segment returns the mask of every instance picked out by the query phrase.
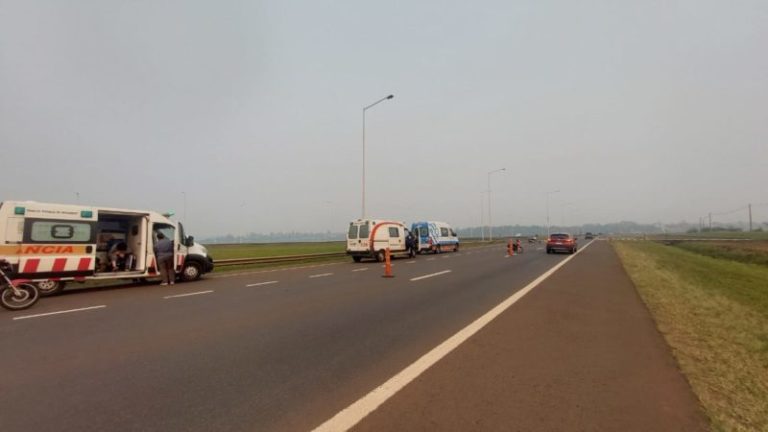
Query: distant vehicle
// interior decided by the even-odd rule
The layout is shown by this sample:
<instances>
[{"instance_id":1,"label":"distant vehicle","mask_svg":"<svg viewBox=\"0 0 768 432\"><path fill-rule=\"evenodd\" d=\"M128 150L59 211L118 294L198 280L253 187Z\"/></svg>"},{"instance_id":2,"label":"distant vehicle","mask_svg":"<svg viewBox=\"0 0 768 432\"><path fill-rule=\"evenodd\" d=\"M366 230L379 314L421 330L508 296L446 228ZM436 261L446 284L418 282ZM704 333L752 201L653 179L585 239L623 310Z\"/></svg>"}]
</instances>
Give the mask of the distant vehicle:
<instances>
[{"instance_id":1,"label":"distant vehicle","mask_svg":"<svg viewBox=\"0 0 768 432\"><path fill-rule=\"evenodd\" d=\"M432 221L414 222L411 227L411 231L417 239L417 253L427 252L438 253L449 251L459 251L459 239L457 235L450 225L444 222Z\"/></svg>"},{"instance_id":2,"label":"distant vehicle","mask_svg":"<svg viewBox=\"0 0 768 432\"><path fill-rule=\"evenodd\" d=\"M170 219L170 214L163 215L153 211L120 209L75 205L43 203L29 201L15 202L0 202L0 258L8 261L14 270L15 277L36 284L41 296L50 295L61 291L66 281L133 279L145 279L159 276L159 270L153 249L157 233L161 232L175 243L174 264L176 275L183 280L194 280L213 269L213 261L204 246L194 242L194 238L185 234L183 224ZM119 266L115 267L109 256L113 246L119 243L123 245Z\"/></svg>"},{"instance_id":3,"label":"distant vehicle","mask_svg":"<svg viewBox=\"0 0 768 432\"><path fill-rule=\"evenodd\" d=\"M403 222L381 219L360 219L350 222L347 235L347 244L346 253L351 256L355 262L359 262L364 258L371 258L380 262L385 260L385 251L388 247L392 256L408 256L409 252L406 247L406 228Z\"/></svg>"},{"instance_id":4,"label":"distant vehicle","mask_svg":"<svg viewBox=\"0 0 768 432\"><path fill-rule=\"evenodd\" d=\"M588 231L585 235L585 240L590 240L594 239L594 237L593 233L589 232Z\"/></svg>"},{"instance_id":5,"label":"distant vehicle","mask_svg":"<svg viewBox=\"0 0 768 432\"><path fill-rule=\"evenodd\" d=\"M538 237L535 235L532 236L528 238L528 243L537 243L538 241Z\"/></svg>"},{"instance_id":6,"label":"distant vehicle","mask_svg":"<svg viewBox=\"0 0 768 432\"><path fill-rule=\"evenodd\" d=\"M567 233L552 233L549 238L546 245L546 251L548 254L562 251L572 254L578 250L578 245L575 237Z\"/></svg>"}]
</instances>

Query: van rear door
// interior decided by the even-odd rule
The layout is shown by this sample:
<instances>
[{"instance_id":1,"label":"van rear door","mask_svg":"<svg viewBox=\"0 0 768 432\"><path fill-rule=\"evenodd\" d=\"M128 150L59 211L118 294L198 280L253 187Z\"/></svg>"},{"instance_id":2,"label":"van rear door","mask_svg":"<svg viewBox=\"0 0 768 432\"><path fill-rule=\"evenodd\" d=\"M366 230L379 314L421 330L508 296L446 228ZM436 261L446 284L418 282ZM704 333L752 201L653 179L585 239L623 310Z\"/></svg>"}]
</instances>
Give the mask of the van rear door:
<instances>
[{"instance_id":1,"label":"van rear door","mask_svg":"<svg viewBox=\"0 0 768 432\"><path fill-rule=\"evenodd\" d=\"M24 224L23 240L18 250L19 260L18 277L30 279L56 279L66 277L79 277L93 276L95 268L96 233L95 222L87 220L69 220L26 218Z\"/></svg>"}]
</instances>

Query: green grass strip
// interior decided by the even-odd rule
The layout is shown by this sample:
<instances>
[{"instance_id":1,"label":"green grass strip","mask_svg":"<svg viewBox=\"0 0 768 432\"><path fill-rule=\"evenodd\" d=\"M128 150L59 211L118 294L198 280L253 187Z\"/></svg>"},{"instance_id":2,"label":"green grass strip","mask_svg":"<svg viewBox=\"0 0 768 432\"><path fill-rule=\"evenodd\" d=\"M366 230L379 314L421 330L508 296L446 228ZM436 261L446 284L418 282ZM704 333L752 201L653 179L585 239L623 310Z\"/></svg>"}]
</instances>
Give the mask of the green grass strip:
<instances>
[{"instance_id":1,"label":"green grass strip","mask_svg":"<svg viewBox=\"0 0 768 432\"><path fill-rule=\"evenodd\" d=\"M654 317L659 329L672 349L673 353L710 419L715 431L768 431L768 268L705 256L678 248L650 242L615 242L614 246L622 260L625 268Z\"/></svg>"}]
</instances>

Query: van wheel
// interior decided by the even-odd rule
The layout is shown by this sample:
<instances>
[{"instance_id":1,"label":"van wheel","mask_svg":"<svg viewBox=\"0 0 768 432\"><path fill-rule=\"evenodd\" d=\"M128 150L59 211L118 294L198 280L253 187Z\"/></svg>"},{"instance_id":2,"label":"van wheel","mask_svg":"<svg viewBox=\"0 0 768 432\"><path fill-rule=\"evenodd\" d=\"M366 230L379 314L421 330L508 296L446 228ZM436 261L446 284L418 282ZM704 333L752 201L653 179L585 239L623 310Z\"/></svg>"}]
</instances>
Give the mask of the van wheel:
<instances>
[{"instance_id":1,"label":"van wheel","mask_svg":"<svg viewBox=\"0 0 768 432\"><path fill-rule=\"evenodd\" d=\"M357 263L361 262L362 258L363 257L357 256L353 256L353 260L356 264Z\"/></svg>"},{"instance_id":2,"label":"van wheel","mask_svg":"<svg viewBox=\"0 0 768 432\"><path fill-rule=\"evenodd\" d=\"M385 260L385 251L383 250L379 250L381 251L378 251L375 257L377 262L384 262Z\"/></svg>"},{"instance_id":3,"label":"van wheel","mask_svg":"<svg viewBox=\"0 0 768 432\"><path fill-rule=\"evenodd\" d=\"M458 252L459 250L459 245L458 243L455 245L454 252Z\"/></svg>"},{"instance_id":4,"label":"van wheel","mask_svg":"<svg viewBox=\"0 0 768 432\"><path fill-rule=\"evenodd\" d=\"M64 289L65 283L61 281L46 280L35 284L41 297L51 296L60 293Z\"/></svg>"},{"instance_id":5,"label":"van wheel","mask_svg":"<svg viewBox=\"0 0 768 432\"><path fill-rule=\"evenodd\" d=\"M435 253L438 254L442 253L442 250L441 245L438 245L435 250Z\"/></svg>"},{"instance_id":6,"label":"van wheel","mask_svg":"<svg viewBox=\"0 0 768 432\"><path fill-rule=\"evenodd\" d=\"M200 264L194 261L186 262L182 271L181 278L184 281L192 281L200 278L202 274L202 270Z\"/></svg>"}]
</instances>

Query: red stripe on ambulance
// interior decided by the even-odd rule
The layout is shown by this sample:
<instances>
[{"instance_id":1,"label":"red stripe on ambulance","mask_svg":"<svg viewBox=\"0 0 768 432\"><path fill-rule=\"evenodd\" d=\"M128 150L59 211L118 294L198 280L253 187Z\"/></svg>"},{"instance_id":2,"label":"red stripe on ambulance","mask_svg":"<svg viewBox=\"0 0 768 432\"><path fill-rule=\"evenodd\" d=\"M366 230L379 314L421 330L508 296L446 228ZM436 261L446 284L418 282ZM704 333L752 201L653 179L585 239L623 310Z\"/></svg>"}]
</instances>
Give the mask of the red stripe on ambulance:
<instances>
[{"instance_id":1,"label":"red stripe on ambulance","mask_svg":"<svg viewBox=\"0 0 768 432\"><path fill-rule=\"evenodd\" d=\"M37 270L38 266L40 262L40 259L27 259L24 266L22 273L35 273Z\"/></svg>"},{"instance_id":2,"label":"red stripe on ambulance","mask_svg":"<svg viewBox=\"0 0 768 432\"><path fill-rule=\"evenodd\" d=\"M81 258L78 265L78 271L85 271L90 269L91 258L87 257L83 258Z\"/></svg>"},{"instance_id":3,"label":"red stripe on ambulance","mask_svg":"<svg viewBox=\"0 0 768 432\"><path fill-rule=\"evenodd\" d=\"M51 271L55 272L59 272L64 271L65 268L67 263L67 259L65 258L56 258L54 262Z\"/></svg>"}]
</instances>

